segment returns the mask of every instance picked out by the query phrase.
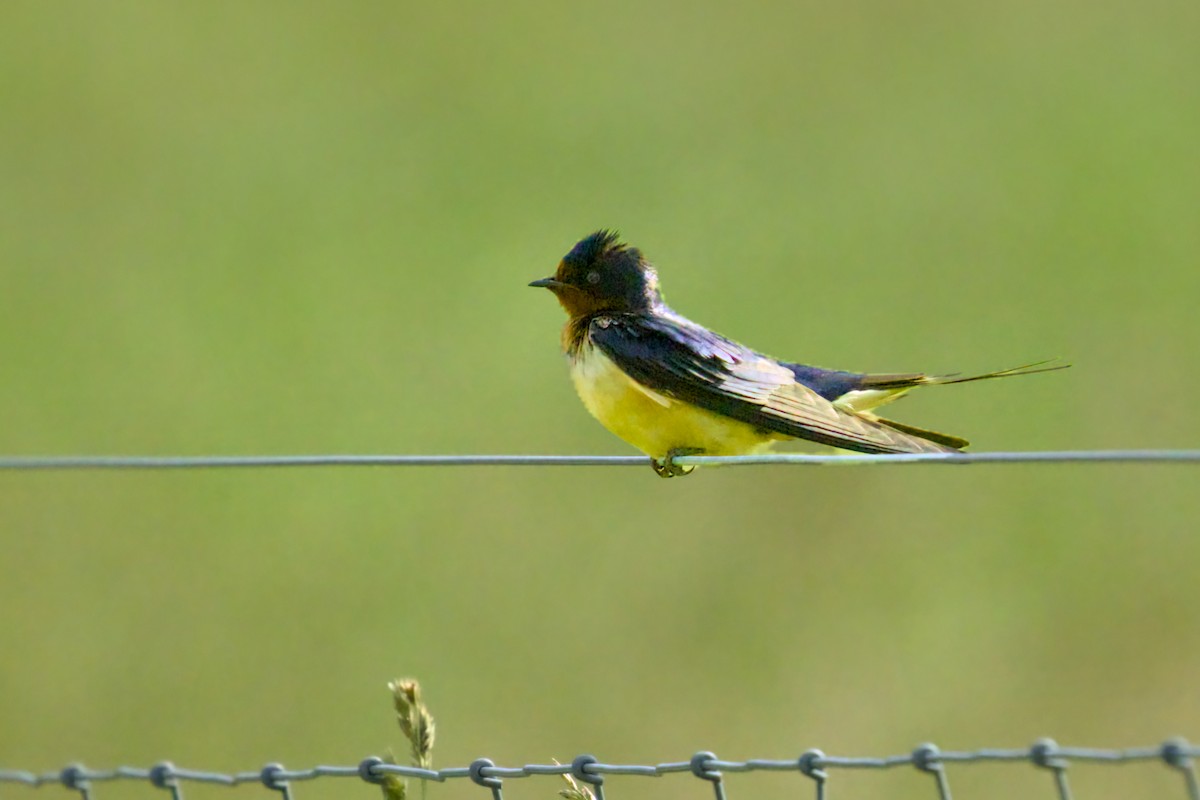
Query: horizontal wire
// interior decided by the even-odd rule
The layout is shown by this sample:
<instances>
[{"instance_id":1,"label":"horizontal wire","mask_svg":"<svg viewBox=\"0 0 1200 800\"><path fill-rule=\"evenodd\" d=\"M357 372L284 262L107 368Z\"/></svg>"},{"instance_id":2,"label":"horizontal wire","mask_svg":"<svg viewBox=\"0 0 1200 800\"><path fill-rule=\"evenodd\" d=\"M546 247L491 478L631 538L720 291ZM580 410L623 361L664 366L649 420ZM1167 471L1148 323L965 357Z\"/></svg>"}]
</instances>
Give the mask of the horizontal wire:
<instances>
[{"instance_id":1,"label":"horizontal wire","mask_svg":"<svg viewBox=\"0 0 1200 800\"><path fill-rule=\"evenodd\" d=\"M532 466L645 466L650 460L643 456L625 456L482 454L444 455L384 455L319 454L315 455L209 455L187 456L112 455L0 456L0 470L117 470L330 467ZM1200 463L1200 450L1075 450L1071 451L1041 451L887 454L812 454L784 453L730 456L678 456L672 461L679 466L731 466L784 464L815 466L848 466L922 464L953 465L1015 463Z\"/></svg>"},{"instance_id":2,"label":"horizontal wire","mask_svg":"<svg viewBox=\"0 0 1200 800\"><path fill-rule=\"evenodd\" d=\"M646 457L628 456L549 456L527 455L378 455L322 454L318 455L178 456L110 455L48 456L0 456L0 469L19 470L92 469L195 469L283 467L346 467L447 466L595 466L599 465L644 466L648 461Z\"/></svg>"}]
</instances>

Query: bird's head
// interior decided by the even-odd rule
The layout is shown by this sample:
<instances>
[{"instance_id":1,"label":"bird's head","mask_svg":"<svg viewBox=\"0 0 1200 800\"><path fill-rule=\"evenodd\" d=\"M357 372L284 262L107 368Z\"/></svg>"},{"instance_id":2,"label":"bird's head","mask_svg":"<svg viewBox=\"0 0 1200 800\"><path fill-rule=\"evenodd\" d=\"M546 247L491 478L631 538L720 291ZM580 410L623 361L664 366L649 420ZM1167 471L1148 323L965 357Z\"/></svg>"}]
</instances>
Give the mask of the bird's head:
<instances>
[{"instance_id":1,"label":"bird's head","mask_svg":"<svg viewBox=\"0 0 1200 800\"><path fill-rule=\"evenodd\" d=\"M634 313L651 309L662 302L656 271L644 259L641 252L620 242L615 231L600 230L579 241L560 262L554 276L533 281L530 286L546 288L553 292L568 314L573 318L584 317L599 313Z\"/></svg>"}]
</instances>

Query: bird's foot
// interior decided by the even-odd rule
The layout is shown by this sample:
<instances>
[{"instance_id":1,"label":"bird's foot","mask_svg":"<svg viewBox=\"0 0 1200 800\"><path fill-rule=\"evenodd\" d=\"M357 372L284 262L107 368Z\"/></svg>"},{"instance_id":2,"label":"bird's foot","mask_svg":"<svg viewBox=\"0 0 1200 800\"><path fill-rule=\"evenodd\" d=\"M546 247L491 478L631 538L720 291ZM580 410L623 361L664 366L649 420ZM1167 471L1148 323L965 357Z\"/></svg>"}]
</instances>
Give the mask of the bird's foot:
<instances>
[{"instance_id":1,"label":"bird's foot","mask_svg":"<svg viewBox=\"0 0 1200 800\"><path fill-rule=\"evenodd\" d=\"M669 478L690 474L695 468L694 466L685 467L674 463L674 459L681 456L700 455L705 451L701 448L671 448L662 459L652 458L651 463L654 470L660 477Z\"/></svg>"}]
</instances>

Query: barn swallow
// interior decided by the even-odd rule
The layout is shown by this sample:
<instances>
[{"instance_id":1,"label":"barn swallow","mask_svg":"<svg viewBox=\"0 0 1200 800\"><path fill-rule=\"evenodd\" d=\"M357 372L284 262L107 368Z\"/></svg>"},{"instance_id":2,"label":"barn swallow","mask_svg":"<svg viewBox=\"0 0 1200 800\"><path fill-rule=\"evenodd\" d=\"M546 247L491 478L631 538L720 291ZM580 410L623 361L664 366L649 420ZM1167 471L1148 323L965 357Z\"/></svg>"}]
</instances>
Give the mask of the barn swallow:
<instances>
[{"instance_id":1,"label":"barn swallow","mask_svg":"<svg viewBox=\"0 0 1200 800\"><path fill-rule=\"evenodd\" d=\"M575 388L589 412L615 434L649 455L656 474L668 478L692 471L673 462L676 457L691 455L740 455L761 452L778 440L801 439L863 453L954 453L966 446L968 440L876 416L873 410L904 395L914 387L958 383L1050 371L1070 366L1046 361L978 375L872 374L827 369L773 359L713 332L677 314L664 303L657 273L638 249L621 243L616 233L602 229L578 242L561 260L554 275L528 284L551 290L569 316L561 337Z\"/></svg>"}]
</instances>

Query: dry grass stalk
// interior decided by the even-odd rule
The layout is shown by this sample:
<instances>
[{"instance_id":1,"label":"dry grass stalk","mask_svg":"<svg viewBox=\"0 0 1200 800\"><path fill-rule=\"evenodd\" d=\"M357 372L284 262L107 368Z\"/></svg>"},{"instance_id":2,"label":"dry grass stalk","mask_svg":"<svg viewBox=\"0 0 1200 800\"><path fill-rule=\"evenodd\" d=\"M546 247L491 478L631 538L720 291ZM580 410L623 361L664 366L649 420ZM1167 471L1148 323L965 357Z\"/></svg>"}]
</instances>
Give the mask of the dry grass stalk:
<instances>
[{"instance_id":1,"label":"dry grass stalk","mask_svg":"<svg viewBox=\"0 0 1200 800\"><path fill-rule=\"evenodd\" d=\"M392 691L397 720L403 734L410 743L414 766L425 769L432 769L432 753L435 737L435 721L422 700L419 683L414 679L398 679L389 683L388 687Z\"/></svg>"},{"instance_id":2,"label":"dry grass stalk","mask_svg":"<svg viewBox=\"0 0 1200 800\"><path fill-rule=\"evenodd\" d=\"M415 679L405 678L389 682L388 687L393 696L393 704L400 729L410 745L413 766L424 769L432 769L432 752L435 736L435 721L421 698L420 684ZM385 800L407 800L407 782L398 776L386 775L381 783ZM397 763L393 754L389 752L387 760L391 763ZM422 797L424 797L425 781L422 781Z\"/></svg>"}]
</instances>

